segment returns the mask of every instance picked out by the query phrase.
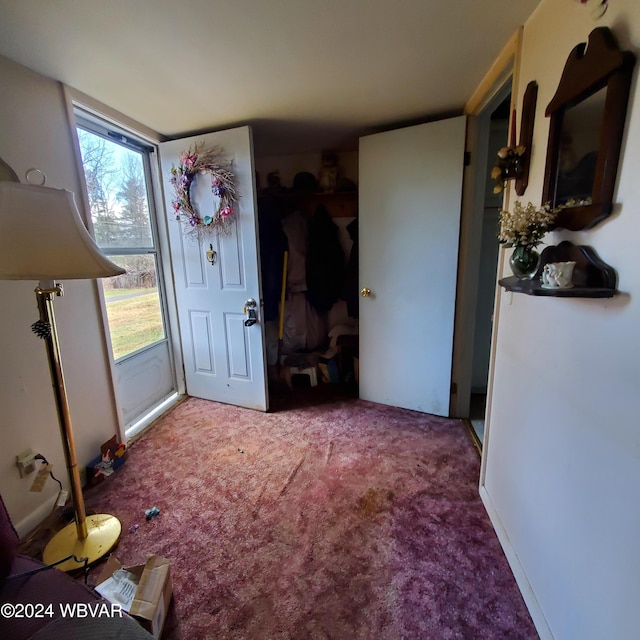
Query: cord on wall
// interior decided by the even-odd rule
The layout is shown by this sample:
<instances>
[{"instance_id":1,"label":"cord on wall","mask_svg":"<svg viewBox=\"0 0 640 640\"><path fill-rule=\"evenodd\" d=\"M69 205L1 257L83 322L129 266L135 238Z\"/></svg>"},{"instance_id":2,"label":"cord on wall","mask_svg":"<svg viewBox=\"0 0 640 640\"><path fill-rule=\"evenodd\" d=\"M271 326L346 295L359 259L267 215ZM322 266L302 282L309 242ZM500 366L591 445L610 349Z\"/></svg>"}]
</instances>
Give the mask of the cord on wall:
<instances>
[{"instance_id":1,"label":"cord on wall","mask_svg":"<svg viewBox=\"0 0 640 640\"><path fill-rule=\"evenodd\" d=\"M42 461L45 465L49 465L49 463L45 457L41 454L34 455L34 459ZM63 490L62 485L60 481L56 478L51 470L49 472L51 478L59 485L60 491L62 494ZM66 493L68 492L63 492Z\"/></svg>"}]
</instances>

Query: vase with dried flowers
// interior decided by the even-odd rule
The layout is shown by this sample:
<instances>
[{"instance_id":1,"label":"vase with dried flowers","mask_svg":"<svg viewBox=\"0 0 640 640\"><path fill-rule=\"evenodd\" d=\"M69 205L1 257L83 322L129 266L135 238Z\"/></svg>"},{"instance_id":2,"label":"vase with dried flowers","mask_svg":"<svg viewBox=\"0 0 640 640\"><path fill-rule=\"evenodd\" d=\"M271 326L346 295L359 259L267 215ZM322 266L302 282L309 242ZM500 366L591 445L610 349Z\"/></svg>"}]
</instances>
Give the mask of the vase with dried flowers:
<instances>
[{"instance_id":1,"label":"vase with dried flowers","mask_svg":"<svg viewBox=\"0 0 640 640\"><path fill-rule=\"evenodd\" d=\"M500 231L498 235L499 242L507 248L514 248L509 262L514 275L521 279L531 279L537 270L540 258L536 248L541 242L545 234L556 218L558 209L553 209L547 204L537 207L530 202L524 207L520 201L515 201L512 212L505 210L500 210Z\"/></svg>"}]
</instances>

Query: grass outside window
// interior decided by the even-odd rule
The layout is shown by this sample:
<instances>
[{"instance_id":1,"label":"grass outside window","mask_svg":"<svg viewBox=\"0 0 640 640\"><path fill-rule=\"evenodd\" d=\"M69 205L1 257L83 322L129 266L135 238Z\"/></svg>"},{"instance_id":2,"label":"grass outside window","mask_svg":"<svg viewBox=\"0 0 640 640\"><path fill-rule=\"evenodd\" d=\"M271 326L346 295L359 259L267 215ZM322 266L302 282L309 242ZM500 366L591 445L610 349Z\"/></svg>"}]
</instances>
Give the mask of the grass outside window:
<instances>
[{"instance_id":1,"label":"grass outside window","mask_svg":"<svg viewBox=\"0 0 640 640\"><path fill-rule=\"evenodd\" d=\"M161 312L160 301L157 288L148 289L116 290L105 291L106 304L114 361L165 338Z\"/></svg>"}]
</instances>

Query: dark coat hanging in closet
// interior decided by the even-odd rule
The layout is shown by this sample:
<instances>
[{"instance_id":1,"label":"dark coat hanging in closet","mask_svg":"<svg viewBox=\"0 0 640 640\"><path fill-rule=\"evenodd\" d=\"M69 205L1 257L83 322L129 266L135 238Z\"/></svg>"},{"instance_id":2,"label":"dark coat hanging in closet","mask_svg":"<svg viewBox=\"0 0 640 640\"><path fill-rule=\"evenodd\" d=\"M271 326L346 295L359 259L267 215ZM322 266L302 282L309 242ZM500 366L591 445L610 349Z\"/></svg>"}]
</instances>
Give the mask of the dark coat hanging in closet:
<instances>
[{"instance_id":1,"label":"dark coat hanging in closet","mask_svg":"<svg viewBox=\"0 0 640 640\"><path fill-rule=\"evenodd\" d=\"M284 253L287 249L287 238L282 228L281 219L282 213L276 201L265 198L258 202L260 252L262 281L262 289L264 304L263 312L265 321L278 320L279 305L281 294Z\"/></svg>"},{"instance_id":2,"label":"dark coat hanging in closet","mask_svg":"<svg viewBox=\"0 0 640 640\"><path fill-rule=\"evenodd\" d=\"M319 205L309 225L309 238L306 267L308 288L307 295L309 302L319 311L328 311L339 299L343 290L346 271L344 253L339 238L339 229L330 216L327 210L323 205Z\"/></svg>"},{"instance_id":3,"label":"dark coat hanging in closet","mask_svg":"<svg viewBox=\"0 0 640 640\"><path fill-rule=\"evenodd\" d=\"M358 238L358 220L356 217L346 228L353 243L347 266L345 281L345 285L342 297L346 301L348 314L352 318L359 318L359 293L358 288L359 284L358 265L359 261Z\"/></svg>"}]
</instances>

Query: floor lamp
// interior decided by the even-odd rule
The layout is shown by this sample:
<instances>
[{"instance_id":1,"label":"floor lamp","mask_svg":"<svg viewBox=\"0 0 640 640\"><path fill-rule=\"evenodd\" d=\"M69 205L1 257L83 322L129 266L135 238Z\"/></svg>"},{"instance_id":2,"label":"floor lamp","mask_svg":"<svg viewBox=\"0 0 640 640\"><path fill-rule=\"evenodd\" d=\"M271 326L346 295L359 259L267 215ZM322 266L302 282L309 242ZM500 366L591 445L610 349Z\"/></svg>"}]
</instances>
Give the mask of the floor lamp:
<instances>
[{"instance_id":1,"label":"floor lamp","mask_svg":"<svg viewBox=\"0 0 640 640\"><path fill-rule=\"evenodd\" d=\"M45 547L42 558L46 564L54 564L72 555L94 562L109 552L115 545L120 535L121 525L117 518L108 514L86 515L63 372L53 304L54 298L63 294L62 286L57 280L102 278L121 274L125 271L107 259L97 246L87 231L80 217L72 193L64 190L15 182L0 182L0 279L40 281L35 291L40 319L32 325L32 331L45 341L64 452L69 475L75 520L56 534ZM83 566L72 558L56 566L66 572Z\"/></svg>"}]
</instances>

